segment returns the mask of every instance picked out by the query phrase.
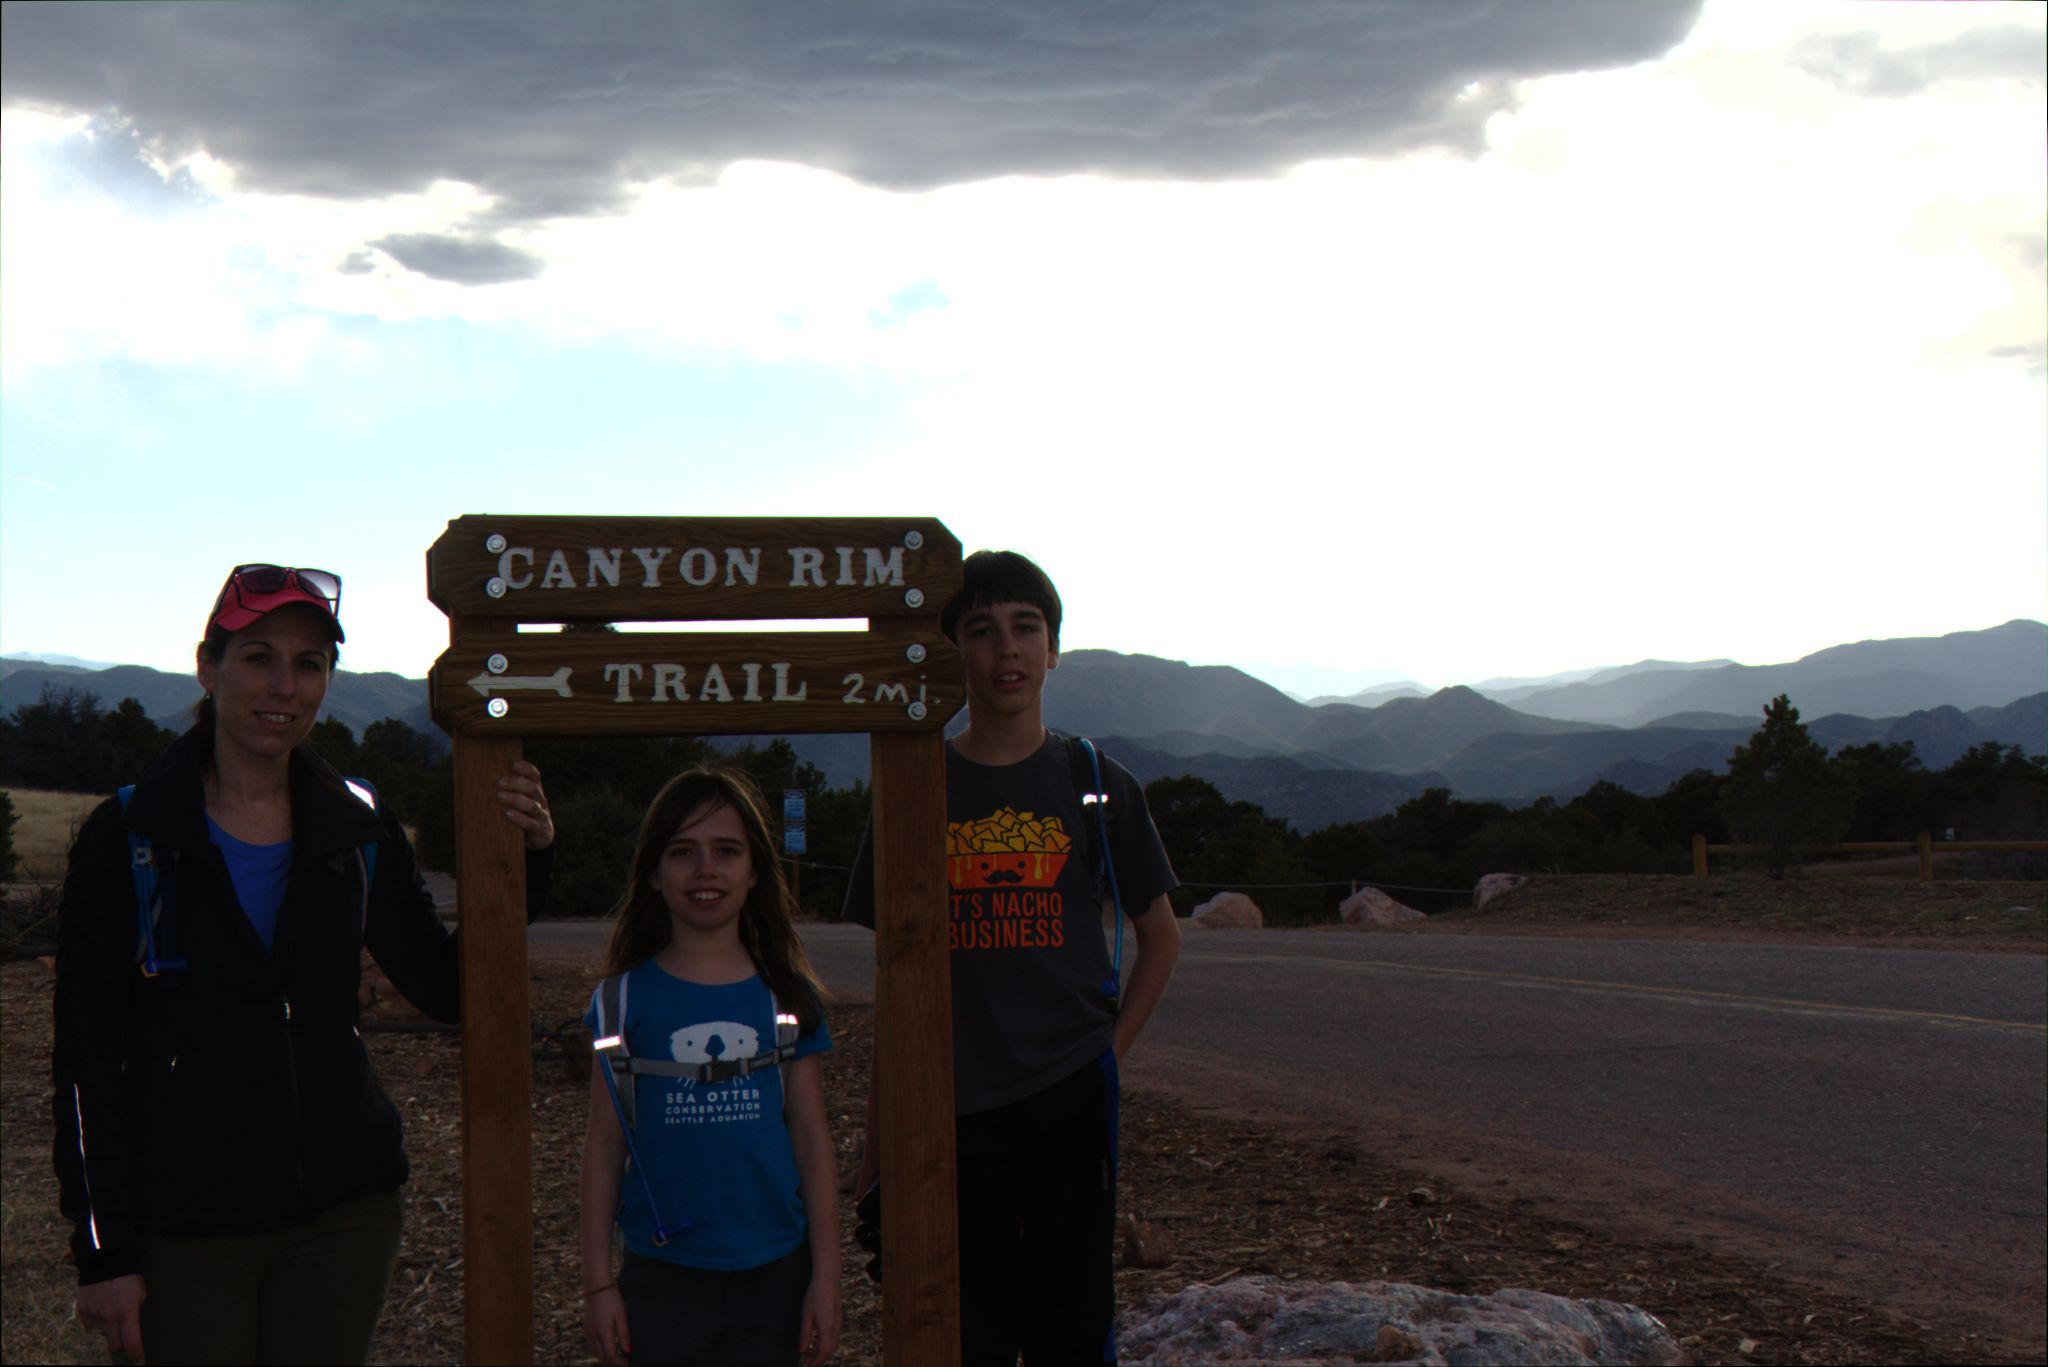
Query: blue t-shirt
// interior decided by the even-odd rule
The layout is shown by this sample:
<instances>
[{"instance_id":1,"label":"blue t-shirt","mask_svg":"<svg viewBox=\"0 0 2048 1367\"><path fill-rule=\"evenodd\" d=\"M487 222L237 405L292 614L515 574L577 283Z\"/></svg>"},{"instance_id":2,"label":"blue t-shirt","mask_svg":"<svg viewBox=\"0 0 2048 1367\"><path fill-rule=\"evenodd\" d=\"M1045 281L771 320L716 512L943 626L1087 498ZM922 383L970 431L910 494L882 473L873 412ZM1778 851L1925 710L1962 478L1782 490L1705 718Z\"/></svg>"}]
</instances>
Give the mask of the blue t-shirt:
<instances>
[{"instance_id":1,"label":"blue t-shirt","mask_svg":"<svg viewBox=\"0 0 2048 1367\"><path fill-rule=\"evenodd\" d=\"M715 1083L636 1074L636 1124L633 1138L664 1220L673 1226L687 1219L691 1228L659 1247L653 1241L655 1222L639 1177L630 1167L621 1177L618 1221L630 1252L702 1269L728 1271L759 1267L793 1253L805 1238L806 1226L792 1141L783 1114L784 1092L779 1068ZM775 1047L774 998L759 975L732 984L706 985L679 980L650 960L627 972L621 1000L628 1049L635 1057L699 1063L758 1055ZM797 1058L828 1051L832 1045L822 1017L814 1030L798 1037ZM585 1021L596 1028L598 995L595 991Z\"/></svg>"},{"instance_id":2,"label":"blue t-shirt","mask_svg":"<svg viewBox=\"0 0 2048 1367\"><path fill-rule=\"evenodd\" d=\"M291 868L293 844L291 840L268 844L249 844L230 835L208 815L207 824L212 841L221 852L241 908L268 951L273 949L277 917L283 902Z\"/></svg>"}]
</instances>

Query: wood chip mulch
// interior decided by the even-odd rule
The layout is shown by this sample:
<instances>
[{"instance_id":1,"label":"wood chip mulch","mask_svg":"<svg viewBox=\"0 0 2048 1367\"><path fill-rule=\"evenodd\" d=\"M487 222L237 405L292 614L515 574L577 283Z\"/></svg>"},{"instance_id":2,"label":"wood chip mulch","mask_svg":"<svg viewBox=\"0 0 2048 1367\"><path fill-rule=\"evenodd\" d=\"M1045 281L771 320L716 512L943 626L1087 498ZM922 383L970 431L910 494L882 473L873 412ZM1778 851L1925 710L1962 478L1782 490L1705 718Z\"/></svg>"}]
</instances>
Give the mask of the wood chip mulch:
<instances>
[{"instance_id":1,"label":"wood chip mulch","mask_svg":"<svg viewBox=\"0 0 2048 1367\"><path fill-rule=\"evenodd\" d=\"M1383 1164L1348 1135L1275 1130L1194 1113L1146 1092L1124 1098L1121 1191L1126 1211L1145 1222L1140 1252L1172 1247L1165 1266L1120 1268L1119 1303L1246 1273L1310 1280L1394 1280L1474 1293L1509 1286L1634 1302L1660 1317L1697 1363L1969 1363L2024 1360L1966 1332L1896 1318L1873 1306L1778 1278L1767 1268L1674 1245L1627 1243L1537 1213L1507 1189L1459 1190ZM73 1283L49 1160L49 971L33 961L0 966L4 1045L0 1050L0 1121L4 1121L0 1359L10 1362L104 1362L104 1350L71 1320ZM413 1166L405 1242L371 1360L387 1364L461 1361L462 1311L459 1041L446 1033L372 1033L372 1050L387 1089L404 1111ZM587 1106L586 1044L552 1032L581 1016L591 981L581 970L540 966L531 985L537 1039L533 1089L536 1359L548 1363L594 1362L583 1341L577 1255L577 1165ZM855 1165L872 1033L869 1007L842 1003L830 1015L837 1051L827 1059L828 1105L844 1172ZM845 1333L838 1362L880 1362L880 1304L843 1209Z\"/></svg>"}]
</instances>

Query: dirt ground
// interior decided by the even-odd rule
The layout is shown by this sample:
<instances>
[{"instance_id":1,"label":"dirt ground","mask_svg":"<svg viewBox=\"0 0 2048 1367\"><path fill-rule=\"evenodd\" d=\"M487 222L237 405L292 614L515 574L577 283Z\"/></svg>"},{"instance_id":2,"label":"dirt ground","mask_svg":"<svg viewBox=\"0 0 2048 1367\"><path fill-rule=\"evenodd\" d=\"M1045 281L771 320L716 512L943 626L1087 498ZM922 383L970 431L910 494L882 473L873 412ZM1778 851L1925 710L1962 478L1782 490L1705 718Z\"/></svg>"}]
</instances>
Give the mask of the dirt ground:
<instances>
[{"instance_id":1,"label":"dirt ground","mask_svg":"<svg viewBox=\"0 0 2048 1367\"><path fill-rule=\"evenodd\" d=\"M1124 1098L1121 1197L1125 1212L1162 1228L1172 1247L1164 1266L1119 1268L1119 1303L1246 1273L1315 1280L1395 1280L1472 1293L1510 1286L1634 1302L1660 1317L1696 1363L1956 1363L2040 1361L2041 1341L1992 1343L1951 1325L1915 1320L1781 1276L1770 1267L1675 1242L1623 1242L1537 1212L1505 1183L1468 1191L1395 1167L1308 1121L1279 1129L1197 1114L1139 1090ZM1815 883L1749 888L1739 880L1540 879L1479 913L1443 919L1427 932L1706 934L2041 951L2044 884L1915 885L1824 894ZM34 960L0 965L0 1167L4 1165L4 1208L0 1208L0 1359L10 1362L97 1362L105 1353L70 1320L73 1285L49 1162L49 971ZM461 1218L459 1042L447 1034L371 1033L372 1050L387 1089L404 1111L414 1168L404 1248L372 1360L387 1363L459 1361L461 1341ZM557 1032L580 1016L590 985L585 970L537 962L533 973L537 1361L593 1362L582 1340L576 1242L576 1169L587 1098L583 1046ZM844 1170L853 1166L872 1034L868 1007L842 1003L830 1013L837 1049L827 1062L828 1107ZM880 1362L880 1305L844 1213L846 1328L840 1363Z\"/></svg>"}]
</instances>

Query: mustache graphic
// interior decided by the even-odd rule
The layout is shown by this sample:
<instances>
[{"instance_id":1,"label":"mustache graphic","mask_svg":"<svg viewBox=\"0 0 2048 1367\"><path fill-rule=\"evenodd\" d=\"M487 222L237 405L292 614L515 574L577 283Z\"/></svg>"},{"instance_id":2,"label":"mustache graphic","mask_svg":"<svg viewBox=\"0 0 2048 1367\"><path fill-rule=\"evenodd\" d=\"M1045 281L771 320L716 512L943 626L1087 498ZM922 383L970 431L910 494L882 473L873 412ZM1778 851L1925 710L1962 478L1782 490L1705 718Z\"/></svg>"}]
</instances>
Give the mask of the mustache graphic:
<instances>
[{"instance_id":1,"label":"mustache graphic","mask_svg":"<svg viewBox=\"0 0 2048 1367\"><path fill-rule=\"evenodd\" d=\"M1020 883L1024 881L1024 875L1018 872L1008 870L994 869L987 872L985 876L986 882L990 885Z\"/></svg>"}]
</instances>

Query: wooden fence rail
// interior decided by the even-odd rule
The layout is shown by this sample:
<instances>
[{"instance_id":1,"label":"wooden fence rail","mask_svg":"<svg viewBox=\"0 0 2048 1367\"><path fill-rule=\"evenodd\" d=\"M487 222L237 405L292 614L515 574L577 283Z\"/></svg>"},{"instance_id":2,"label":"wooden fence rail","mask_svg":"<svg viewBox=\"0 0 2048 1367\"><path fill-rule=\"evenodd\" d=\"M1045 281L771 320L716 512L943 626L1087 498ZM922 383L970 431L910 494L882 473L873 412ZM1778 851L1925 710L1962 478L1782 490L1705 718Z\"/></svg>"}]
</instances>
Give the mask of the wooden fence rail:
<instances>
[{"instance_id":1,"label":"wooden fence rail","mask_svg":"<svg viewBox=\"0 0 2048 1367\"><path fill-rule=\"evenodd\" d=\"M1929 832L1922 830L1913 841L1846 842L1812 848L1813 853L1846 853L1899 854L1917 851L1919 862L1919 881L1933 881L1933 861L1937 847ZM1771 850L1769 845L1709 843L1703 833L1693 836L1693 875L1702 878L1709 876L1709 855L1763 854ZM2022 841L1943 841L1937 846L1941 853L1979 852L2048 852L2048 840Z\"/></svg>"}]
</instances>

